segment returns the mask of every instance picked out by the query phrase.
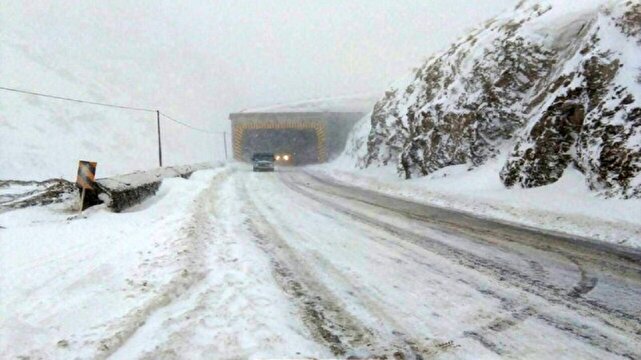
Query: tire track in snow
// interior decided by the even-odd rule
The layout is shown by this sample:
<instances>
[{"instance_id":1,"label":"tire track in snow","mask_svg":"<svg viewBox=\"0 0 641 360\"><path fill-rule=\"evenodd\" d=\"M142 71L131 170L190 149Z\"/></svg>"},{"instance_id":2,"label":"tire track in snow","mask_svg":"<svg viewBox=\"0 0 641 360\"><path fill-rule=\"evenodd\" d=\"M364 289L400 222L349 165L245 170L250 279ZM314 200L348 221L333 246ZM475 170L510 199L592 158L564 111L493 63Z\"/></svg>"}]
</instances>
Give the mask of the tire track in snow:
<instances>
[{"instance_id":1,"label":"tire track in snow","mask_svg":"<svg viewBox=\"0 0 641 360\"><path fill-rule=\"evenodd\" d=\"M197 198L190 219L180 230L184 235L170 244L179 249L176 253L178 263L183 270L175 272L172 278L158 290L156 294L115 322L108 325L105 331L110 334L99 341L97 359L106 359L120 348L145 324L148 317L157 310L167 306L184 294L195 284L205 278L206 274L204 252L210 228L206 202L211 200L204 194L213 194L221 181L230 174L227 169L215 176L207 187Z\"/></svg>"},{"instance_id":2,"label":"tire track in snow","mask_svg":"<svg viewBox=\"0 0 641 360\"><path fill-rule=\"evenodd\" d=\"M386 229L396 234L412 234L412 238L425 245L429 245L435 250L441 249L445 250L444 254L459 254L481 264L486 264L480 268L492 269L499 279L506 274L510 274L524 281L515 284L520 286L533 285L526 288L538 288L542 293L551 293L555 298L558 296L568 301L566 305L571 306L582 305L598 314L606 314L615 318L622 325L621 329L628 327L633 329L637 328L641 329L641 318L632 313L612 308L595 300L585 299L576 299L567 295L576 287L581 287L581 273L586 273L585 269L580 263L574 254L570 254L562 251L560 255L578 268L579 276L579 281L569 288L563 288L556 285L547 283L530 274L526 274L503 265L490 259L485 259L462 249L451 246L438 240L409 231L385 222ZM345 196L337 193L320 190L307 185L303 188L291 180L283 179L291 188L328 206L339 208L352 216L377 226L381 228L381 221L343 206L335 202L311 193L316 192L357 202L362 202L357 199ZM368 202L364 204L402 215L407 215L406 213L397 211L392 208ZM612 326L617 327L612 318L603 319ZM420 217L413 216L420 221L426 221ZM633 276L630 280L639 280ZM537 269L539 264L531 267ZM554 248L547 251L553 252Z\"/></svg>"},{"instance_id":3,"label":"tire track in snow","mask_svg":"<svg viewBox=\"0 0 641 360\"><path fill-rule=\"evenodd\" d=\"M422 216L406 211L400 211L382 206L373 202L363 202L362 200L334 192L322 191L327 194L341 197L373 206L382 208L400 214L409 219L415 220L421 223L433 223L438 225L438 231L455 236L459 237L463 235L465 239L486 248L490 245L494 249L501 250L507 254L520 258L524 264L532 270L530 276L537 281L543 281L547 280L549 275L547 270L542 264L518 249L514 246L507 246L506 243L519 245L519 240L516 234L505 234L500 240L496 238L496 234L489 229L473 228L465 228L456 223L448 221L441 217ZM322 184L331 186L331 184L324 182L323 179L307 172L303 172L303 174ZM307 188L312 189L306 181ZM314 188L313 191L319 191L319 189ZM549 249L545 250L549 255ZM559 255L564 259L567 257ZM543 251L541 248L536 250Z\"/></svg>"},{"instance_id":4,"label":"tire track in snow","mask_svg":"<svg viewBox=\"0 0 641 360\"><path fill-rule=\"evenodd\" d=\"M568 256L567 258L577 266L580 272L580 279L578 283L569 291L569 296L574 297L579 297L584 295L588 293L593 290L596 286L598 282L598 278L594 276L590 276L585 268L581 266L579 262L576 258Z\"/></svg>"},{"instance_id":5,"label":"tire track in snow","mask_svg":"<svg viewBox=\"0 0 641 360\"><path fill-rule=\"evenodd\" d=\"M492 340L491 337L495 337L500 333L518 325L532 316L536 311L532 306L528 305L527 299L521 299L520 307L516 305L516 301L504 297L470 282L459 278L458 281L463 283L481 293L499 301L501 307L506 313L506 315L498 317L485 326L471 330L463 330L463 337L470 338L475 340L488 350L498 355L510 355L503 345ZM410 257L413 262L427 268L432 272L445 276L445 274L433 265L420 259L416 252L413 252L404 246L403 242L396 242L390 239L386 239L377 236L373 236L369 239L388 246L400 248L409 252L405 255ZM395 331L395 334L405 339L405 342L412 345L414 350L419 354L428 356L435 355L440 351L457 346L453 340L443 343L426 346L417 347L417 343L402 332ZM378 307L371 299L367 304L368 309L377 309ZM309 200L318 202L317 200L311 199L306 195L301 194ZM398 238L398 234L395 234L395 238ZM391 325L396 322L390 321Z\"/></svg>"},{"instance_id":6,"label":"tire track in snow","mask_svg":"<svg viewBox=\"0 0 641 360\"><path fill-rule=\"evenodd\" d=\"M404 341L398 337L392 339L383 337L374 330L369 328L363 324L355 317L343 309L343 304L334 296L330 290L316 280L295 252L270 224L262 214L254 199L248 195L246 181L239 189L247 200L249 219L248 226L254 234L258 243L271 258L275 277L277 281L286 293L292 296L296 304L300 309L303 321L315 338L326 344L336 356L348 356L353 359L363 355L367 358L384 358L417 359L422 358L415 351L411 342Z\"/></svg>"},{"instance_id":7,"label":"tire track in snow","mask_svg":"<svg viewBox=\"0 0 641 360\"><path fill-rule=\"evenodd\" d=\"M351 217L355 220L381 229L397 237L421 246L427 250L450 259L459 264L491 276L514 287L541 298L552 304L559 304L582 315L601 320L604 325L629 334L640 334L639 326L641 320L633 315L615 309L611 309L603 304L571 295L571 291L551 284L547 284L528 275L503 265L451 246L434 239L405 230L387 222L383 222L335 202L320 197L312 192L320 190L304 189L292 180L282 177L283 181L287 187L322 204ZM537 318L546 322L556 328L571 334L578 339L585 341L607 352L628 358L641 357L641 353L636 350L630 348L628 344L609 337L598 328L586 325L582 326L564 321L555 317L544 314L536 314ZM483 345L494 351L498 349L487 340ZM469 336L478 340L481 336ZM342 197L336 194L329 194L336 196Z\"/></svg>"},{"instance_id":8,"label":"tire track in snow","mask_svg":"<svg viewBox=\"0 0 641 360\"><path fill-rule=\"evenodd\" d=\"M316 264L321 270L325 279L325 283L334 285L341 284L349 289L343 296L349 297L351 306L356 306L367 313L368 319L376 319L375 324L369 326L378 330L382 329L383 335L379 330L378 338L389 339L393 339L399 350L392 353L388 350L383 356L390 355L419 359L432 357L459 347L453 340L437 335L431 338L419 331L406 329L398 320L398 312L390 313L390 307L386 311L383 304L389 304L384 297L379 296L374 292L366 291L369 287L360 285L333 264L326 255L317 250L307 249L303 251L308 261ZM375 229L369 226L358 230L365 231L368 235L358 232L352 234L377 242L392 251L400 251L407 256L414 262L429 269L429 271L442 277L448 277L442 271L418 257L414 246L407 247L405 243L379 238L381 234L371 230ZM297 197L293 202L303 209L316 209L316 214L328 218L335 226L353 229L354 227L350 217L341 216L330 207L325 208L330 211L330 214L318 208L316 201L296 193ZM290 227L286 217L271 223L278 224L278 228L304 241L309 240L297 234L296 226ZM272 213L278 211L267 203L262 206ZM378 351L375 355L381 355Z\"/></svg>"},{"instance_id":9,"label":"tire track in snow","mask_svg":"<svg viewBox=\"0 0 641 360\"><path fill-rule=\"evenodd\" d=\"M591 263L602 268L608 268L636 282L641 286L641 252L632 249L622 250L618 247L613 248L611 244L604 244L600 242L589 242L579 239L568 240L567 236L525 226L520 227L513 224L474 216L461 212L426 204L417 203L368 190L345 185L305 171L299 174L312 179L318 184L325 187L324 190L314 189L329 195L336 196L386 210L412 218L425 223L429 223L438 226L439 230L450 229L455 232L473 238L478 234L485 234L489 236L478 237L484 244L499 245L496 236L496 231L487 225L499 228L502 241L524 246L532 250L539 250L543 255L550 256L558 254L566 258L570 256L579 257L583 263ZM379 200L370 200L358 194L358 191L375 194ZM431 214L416 214L416 207L425 210ZM386 199L392 202L398 202L397 206L390 205L380 199ZM414 211L406 209L406 204L411 204ZM446 215L433 215L435 210ZM519 236L522 232L529 236ZM307 181L308 188L312 189ZM357 193L352 192L357 189Z\"/></svg>"},{"instance_id":10,"label":"tire track in snow","mask_svg":"<svg viewBox=\"0 0 641 360\"><path fill-rule=\"evenodd\" d=\"M429 339L415 336L408 331L398 322L394 316L385 311L378 301L364 291L360 290L358 286L352 286L349 292L354 298L368 313L382 322L384 327L392 328L391 336L397 338L399 343L403 343L412 351L408 354L417 359L434 356L437 354L448 350L457 346L452 340L446 341L439 341L436 339L427 340ZM318 254L314 254L315 260L321 264L326 274L343 283L348 284L352 283L349 278L332 265L327 259ZM436 273L438 270L414 258L417 263L427 266ZM374 241L378 241L387 245L396 245L386 240L375 239ZM408 355L398 351L397 355L402 354L406 359Z\"/></svg>"}]
</instances>

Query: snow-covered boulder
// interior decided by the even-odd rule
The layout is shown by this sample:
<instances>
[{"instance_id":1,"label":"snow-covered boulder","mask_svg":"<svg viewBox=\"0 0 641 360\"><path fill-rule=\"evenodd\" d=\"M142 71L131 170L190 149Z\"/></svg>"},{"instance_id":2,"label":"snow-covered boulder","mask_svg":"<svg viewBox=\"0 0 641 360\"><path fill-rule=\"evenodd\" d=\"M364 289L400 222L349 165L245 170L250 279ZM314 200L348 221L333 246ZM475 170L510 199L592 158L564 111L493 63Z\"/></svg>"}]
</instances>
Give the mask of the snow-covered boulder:
<instances>
[{"instance_id":1,"label":"snow-covered boulder","mask_svg":"<svg viewBox=\"0 0 641 360\"><path fill-rule=\"evenodd\" d=\"M406 177L423 176L450 165L468 164L472 167L480 165L507 147L512 150L499 175L506 186L532 187L549 184L558 180L567 166L575 166L584 173L590 187L610 195L641 196L641 101L637 98L641 92L641 4L637 1L608 2L591 0L549 1L523 1L512 11L487 22L484 26L429 60L409 80L389 90L373 109L367 143L351 140L360 149L350 149L360 166L396 164L400 174Z\"/></svg>"}]
</instances>

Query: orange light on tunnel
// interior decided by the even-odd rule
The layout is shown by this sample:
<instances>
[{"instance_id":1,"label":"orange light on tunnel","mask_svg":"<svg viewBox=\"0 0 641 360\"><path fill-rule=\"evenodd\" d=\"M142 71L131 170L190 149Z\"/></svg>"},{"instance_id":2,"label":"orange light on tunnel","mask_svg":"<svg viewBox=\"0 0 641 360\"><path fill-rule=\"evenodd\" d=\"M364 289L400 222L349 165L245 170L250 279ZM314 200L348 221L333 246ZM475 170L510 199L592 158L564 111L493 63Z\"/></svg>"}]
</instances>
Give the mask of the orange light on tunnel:
<instances>
[{"instance_id":1,"label":"orange light on tunnel","mask_svg":"<svg viewBox=\"0 0 641 360\"><path fill-rule=\"evenodd\" d=\"M285 161L289 161L290 158L289 155L284 155L283 158Z\"/></svg>"},{"instance_id":2,"label":"orange light on tunnel","mask_svg":"<svg viewBox=\"0 0 641 360\"><path fill-rule=\"evenodd\" d=\"M281 156L280 155L276 155L275 158L278 162L281 158Z\"/></svg>"}]
</instances>

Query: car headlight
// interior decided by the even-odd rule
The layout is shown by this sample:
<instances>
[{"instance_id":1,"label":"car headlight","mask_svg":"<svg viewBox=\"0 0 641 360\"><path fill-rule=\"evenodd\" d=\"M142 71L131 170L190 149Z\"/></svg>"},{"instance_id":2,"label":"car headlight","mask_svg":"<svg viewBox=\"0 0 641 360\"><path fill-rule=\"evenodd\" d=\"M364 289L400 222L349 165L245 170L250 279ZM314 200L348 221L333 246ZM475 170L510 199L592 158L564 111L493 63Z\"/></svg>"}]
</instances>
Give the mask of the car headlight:
<instances>
[{"instance_id":1,"label":"car headlight","mask_svg":"<svg viewBox=\"0 0 641 360\"><path fill-rule=\"evenodd\" d=\"M280 160L281 156L280 155L276 155L275 159L278 160Z\"/></svg>"},{"instance_id":2,"label":"car headlight","mask_svg":"<svg viewBox=\"0 0 641 360\"><path fill-rule=\"evenodd\" d=\"M288 161L290 157L288 156L290 155L284 155L283 158L285 161Z\"/></svg>"}]
</instances>

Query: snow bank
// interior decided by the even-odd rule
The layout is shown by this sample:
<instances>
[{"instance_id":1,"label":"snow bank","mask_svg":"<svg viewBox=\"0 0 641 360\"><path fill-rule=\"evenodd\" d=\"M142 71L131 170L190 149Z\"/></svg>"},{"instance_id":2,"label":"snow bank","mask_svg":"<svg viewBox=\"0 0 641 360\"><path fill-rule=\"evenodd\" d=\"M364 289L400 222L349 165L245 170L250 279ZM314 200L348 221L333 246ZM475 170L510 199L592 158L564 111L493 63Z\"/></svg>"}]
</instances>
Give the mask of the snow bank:
<instances>
[{"instance_id":1,"label":"snow bank","mask_svg":"<svg viewBox=\"0 0 641 360\"><path fill-rule=\"evenodd\" d=\"M111 358L117 359L177 357L190 359L209 358L282 358L297 353L301 357L329 357L328 351L311 339L305 326L297 315L295 306L273 279L271 258L256 244L255 235L247 228L248 216L244 208L247 200L239 191L238 180L232 177L247 176L233 171L229 176L212 182L209 189L195 203L203 211L200 215L204 229L192 229L201 232L208 247L201 251L206 260L207 274L202 280L183 294L181 298L149 316L145 323Z\"/></svg>"},{"instance_id":2,"label":"snow bank","mask_svg":"<svg viewBox=\"0 0 641 360\"><path fill-rule=\"evenodd\" d=\"M76 215L74 198L67 202L0 213L0 352L3 358L88 359L114 358L119 359L176 357L180 358L249 357L277 358L295 353L329 356L329 352L311 339L305 326L295 314L296 310L272 277L270 258L255 244L254 235L246 228L247 216L243 213L244 201L238 197L237 183L230 178L233 167L226 166L211 170L197 171L188 179L177 177L164 180L155 196L123 213L113 213L101 205L86 210L81 218Z\"/></svg>"},{"instance_id":3,"label":"snow bank","mask_svg":"<svg viewBox=\"0 0 641 360\"><path fill-rule=\"evenodd\" d=\"M7 357L25 356L35 358L68 358L72 354L80 358L94 358L109 351L115 342L109 339L118 334L125 335L159 298L171 295L171 286L183 287L193 278L184 275L184 266L193 259L181 251L192 246L190 240L181 235L181 229L188 225L189 217L185 216L192 206L192 202L222 169L204 171L190 180L175 178L164 181L157 196L136 210L125 214L112 213L101 206L85 211L86 217L73 218L75 201L43 207L32 207L0 214L1 233L0 242L0 301L2 312L0 327L0 352Z\"/></svg>"},{"instance_id":4,"label":"snow bank","mask_svg":"<svg viewBox=\"0 0 641 360\"><path fill-rule=\"evenodd\" d=\"M159 168L147 171L140 171L129 174L121 175L97 180L97 196L107 203L112 210L119 212L125 209L140 203L149 197L154 195L160 186L163 180L175 177L187 178L196 171L214 168L223 164L215 164L203 163L201 164L187 165Z\"/></svg>"},{"instance_id":5,"label":"snow bank","mask_svg":"<svg viewBox=\"0 0 641 360\"><path fill-rule=\"evenodd\" d=\"M356 169L352 157L344 156L329 164L310 167L310 170L332 178L341 182L432 205L454 209L477 216L504 221L550 231L558 232L637 248L641 248L641 199L604 199L591 192L585 183L583 175L574 169L568 169L559 181L549 186L529 189L518 188L506 189L497 174L506 155L500 156L475 169L470 169L465 165L447 167L425 177L408 180L399 179L393 165Z\"/></svg>"}]
</instances>

